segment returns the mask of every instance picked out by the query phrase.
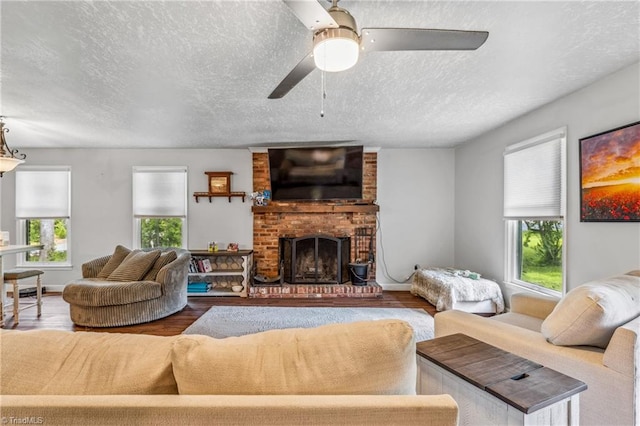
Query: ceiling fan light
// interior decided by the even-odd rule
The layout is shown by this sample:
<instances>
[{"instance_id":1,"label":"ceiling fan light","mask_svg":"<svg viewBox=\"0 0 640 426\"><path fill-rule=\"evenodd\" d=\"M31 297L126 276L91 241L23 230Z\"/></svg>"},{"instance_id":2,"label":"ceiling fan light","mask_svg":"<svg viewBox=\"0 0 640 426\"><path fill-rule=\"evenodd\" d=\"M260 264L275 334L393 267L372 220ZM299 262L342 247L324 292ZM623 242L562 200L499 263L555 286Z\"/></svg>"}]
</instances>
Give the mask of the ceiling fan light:
<instances>
[{"instance_id":1,"label":"ceiling fan light","mask_svg":"<svg viewBox=\"0 0 640 426\"><path fill-rule=\"evenodd\" d=\"M334 29L330 28L322 31L314 36L314 41L313 54L316 67L324 71L331 72L337 72L346 70L352 67L357 63L359 55L359 38L356 33L349 29L343 28Z\"/></svg>"}]
</instances>

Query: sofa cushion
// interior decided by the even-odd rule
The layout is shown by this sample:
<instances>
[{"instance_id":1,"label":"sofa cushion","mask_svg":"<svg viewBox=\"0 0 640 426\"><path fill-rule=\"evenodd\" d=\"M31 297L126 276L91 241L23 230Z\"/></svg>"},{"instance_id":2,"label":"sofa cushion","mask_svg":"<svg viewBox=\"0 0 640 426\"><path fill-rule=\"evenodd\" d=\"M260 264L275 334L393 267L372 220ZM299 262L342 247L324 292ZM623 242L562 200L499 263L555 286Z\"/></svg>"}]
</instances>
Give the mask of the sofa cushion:
<instances>
[{"instance_id":1,"label":"sofa cushion","mask_svg":"<svg viewBox=\"0 0 640 426\"><path fill-rule=\"evenodd\" d=\"M541 333L552 344L565 346L582 345L606 348L616 328L640 315L640 277L629 275L621 275L584 284L568 292L542 324Z\"/></svg>"},{"instance_id":2,"label":"sofa cushion","mask_svg":"<svg viewBox=\"0 0 640 426\"><path fill-rule=\"evenodd\" d=\"M176 394L177 390L171 367L170 354L175 337L168 337L114 333L74 332L55 330L38 330L22 331L2 331L0 350L1 374L0 395L84 395L117 394Z\"/></svg>"},{"instance_id":3,"label":"sofa cushion","mask_svg":"<svg viewBox=\"0 0 640 426\"><path fill-rule=\"evenodd\" d=\"M130 253L127 256L122 262L107 278L108 281L134 281L141 280L154 264L160 255L160 250L147 251L135 250Z\"/></svg>"},{"instance_id":4,"label":"sofa cushion","mask_svg":"<svg viewBox=\"0 0 640 426\"><path fill-rule=\"evenodd\" d=\"M118 267L131 251L131 250L121 245L117 245L111 257L105 265L100 271L97 276L97 278L105 279Z\"/></svg>"},{"instance_id":5,"label":"sofa cushion","mask_svg":"<svg viewBox=\"0 0 640 426\"><path fill-rule=\"evenodd\" d=\"M143 280L155 281L158 273L162 267L166 266L173 261L177 259L177 254L173 249L161 254L160 255L155 262L152 267L145 275L143 278Z\"/></svg>"},{"instance_id":6,"label":"sofa cushion","mask_svg":"<svg viewBox=\"0 0 640 426\"><path fill-rule=\"evenodd\" d=\"M333 324L307 329L294 329L274 330L238 337L219 339L198 335L182 335L176 340L172 352L174 373L180 394L316 394L415 394L416 382L416 366L415 341L412 328L405 322L398 320L379 320L339 324Z\"/></svg>"},{"instance_id":7,"label":"sofa cushion","mask_svg":"<svg viewBox=\"0 0 640 426\"><path fill-rule=\"evenodd\" d=\"M510 312L498 315L490 317L490 320L502 322L533 331L540 333L541 326L544 320L536 317L522 314L515 312Z\"/></svg>"}]
</instances>

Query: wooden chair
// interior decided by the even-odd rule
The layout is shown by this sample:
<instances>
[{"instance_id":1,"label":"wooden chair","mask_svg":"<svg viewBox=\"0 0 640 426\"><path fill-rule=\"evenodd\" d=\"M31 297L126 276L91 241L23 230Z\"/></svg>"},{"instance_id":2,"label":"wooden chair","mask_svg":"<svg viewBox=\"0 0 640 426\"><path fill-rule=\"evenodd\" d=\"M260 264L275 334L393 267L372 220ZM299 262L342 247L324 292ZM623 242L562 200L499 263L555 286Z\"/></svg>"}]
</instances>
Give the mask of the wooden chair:
<instances>
[{"instance_id":1,"label":"wooden chair","mask_svg":"<svg viewBox=\"0 0 640 426\"><path fill-rule=\"evenodd\" d=\"M13 297L13 301L10 305L6 303L6 293L5 288L1 289L2 299L2 314L4 317L4 308L13 307L14 326L19 323L19 311L33 307L37 307L37 317L41 316L42 296L42 287L41 276L44 271L36 270L10 270L4 272L4 284L7 285L12 286ZM20 306L19 293L20 285L26 285L20 283L19 280L26 279L24 278L36 277L36 303L27 303Z\"/></svg>"}]
</instances>

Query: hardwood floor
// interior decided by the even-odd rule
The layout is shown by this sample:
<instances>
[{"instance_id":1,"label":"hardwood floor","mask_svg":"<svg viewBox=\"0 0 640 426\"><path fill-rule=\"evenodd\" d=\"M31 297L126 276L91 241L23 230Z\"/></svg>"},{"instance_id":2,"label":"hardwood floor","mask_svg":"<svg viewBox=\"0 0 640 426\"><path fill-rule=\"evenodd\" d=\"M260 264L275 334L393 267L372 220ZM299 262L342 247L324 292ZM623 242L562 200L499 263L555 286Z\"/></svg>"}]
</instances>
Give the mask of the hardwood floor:
<instances>
[{"instance_id":1,"label":"hardwood floor","mask_svg":"<svg viewBox=\"0 0 640 426\"><path fill-rule=\"evenodd\" d=\"M385 291L381 298L360 299L355 298L309 299L258 299L234 297L189 297L187 306L180 312L165 318L145 324L130 326L107 328L95 328L76 326L70 321L68 305L62 298L60 293L48 293L43 296L42 316L37 318L35 307L21 311L19 324L15 325L13 319L10 308L5 313L5 329L29 330L34 329L57 329L79 331L111 332L162 335L166 336L179 334L183 331L210 308L214 306L272 306L295 307L375 307L398 308L416 308L423 309L432 316L436 313L435 307L422 298L413 295L406 291ZM22 298L21 301L31 301L30 298Z\"/></svg>"}]
</instances>

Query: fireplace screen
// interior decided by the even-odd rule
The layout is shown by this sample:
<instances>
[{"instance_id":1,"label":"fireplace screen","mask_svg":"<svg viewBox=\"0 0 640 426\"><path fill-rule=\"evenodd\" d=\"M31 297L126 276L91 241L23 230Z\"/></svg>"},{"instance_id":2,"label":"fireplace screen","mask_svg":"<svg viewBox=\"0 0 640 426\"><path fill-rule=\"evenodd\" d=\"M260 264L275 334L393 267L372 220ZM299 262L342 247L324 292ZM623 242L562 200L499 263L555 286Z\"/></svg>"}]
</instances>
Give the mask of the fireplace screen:
<instances>
[{"instance_id":1,"label":"fireplace screen","mask_svg":"<svg viewBox=\"0 0 640 426\"><path fill-rule=\"evenodd\" d=\"M350 257L350 237L344 237L337 238L321 235L311 235L295 238L280 237L279 241L280 249L280 261L282 266L284 281L293 284L341 284L350 280L347 267Z\"/></svg>"}]
</instances>

